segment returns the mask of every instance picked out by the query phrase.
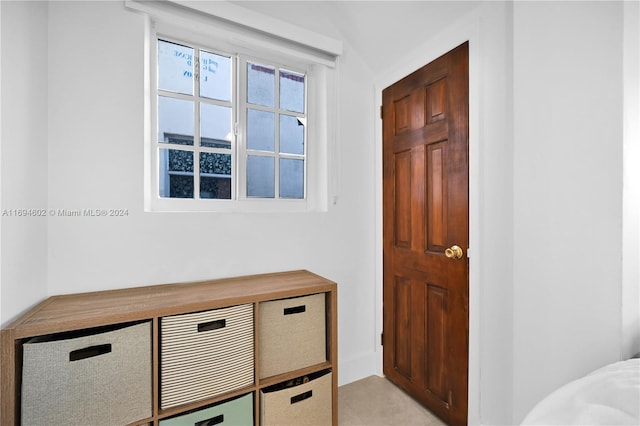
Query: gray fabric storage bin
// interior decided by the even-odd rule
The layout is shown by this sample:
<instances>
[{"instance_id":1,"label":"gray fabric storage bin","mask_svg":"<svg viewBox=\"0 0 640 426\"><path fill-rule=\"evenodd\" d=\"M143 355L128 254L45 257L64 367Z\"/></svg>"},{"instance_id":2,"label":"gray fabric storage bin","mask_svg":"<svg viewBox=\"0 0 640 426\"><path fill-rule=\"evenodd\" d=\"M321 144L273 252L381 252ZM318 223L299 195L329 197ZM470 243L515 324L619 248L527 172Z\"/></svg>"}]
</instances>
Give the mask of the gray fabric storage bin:
<instances>
[{"instance_id":1,"label":"gray fabric storage bin","mask_svg":"<svg viewBox=\"0 0 640 426\"><path fill-rule=\"evenodd\" d=\"M75 426L105 426L122 425L150 417L152 413L152 366L151 328L150 321L117 329L84 336L50 340L35 338L23 344L22 396L21 412L22 424L26 426Z\"/></svg>"},{"instance_id":2,"label":"gray fabric storage bin","mask_svg":"<svg viewBox=\"0 0 640 426\"><path fill-rule=\"evenodd\" d=\"M296 386L271 391L267 388L260 392L261 403L260 408L260 426L330 426L332 422L332 373L328 372L307 382Z\"/></svg>"},{"instance_id":3,"label":"gray fabric storage bin","mask_svg":"<svg viewBox=\"0 0 640 426\"><path fill-rule=\"evenodd\" d=\"M259 356L260 378L264 378L325 362L327 360L326 353L326 321L325 292L307 296L271 301L261 302L259 306Z\"/></svg>"}]
</instances>

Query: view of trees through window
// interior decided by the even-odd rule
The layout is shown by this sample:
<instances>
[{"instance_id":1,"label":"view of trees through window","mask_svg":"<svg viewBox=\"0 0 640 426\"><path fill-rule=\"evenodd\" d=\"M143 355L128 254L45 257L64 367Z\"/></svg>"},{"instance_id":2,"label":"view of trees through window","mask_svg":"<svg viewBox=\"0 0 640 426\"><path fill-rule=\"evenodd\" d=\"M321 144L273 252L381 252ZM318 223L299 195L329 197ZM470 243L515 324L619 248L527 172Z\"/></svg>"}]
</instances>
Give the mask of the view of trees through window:
<instances>
[{"instance_id":1,"label":"view of trees through window","mask_svg":"<svg viewBox=\"0 0 640 426\"><path fill-rule=\"evenodd\" d=\"M306 127L306 78L304 74L241 58L219 54L194 47L159 39L157 62L157 109L158 189L160 197L169 198L229 199L241 197L305 199ZM247 185L234 195L235 186L240 173ZM234 85L236 80L240 81L242 97L235 95ZM241 146L236 146L235 128L243 135Z\"/></svg>"}]
</instances>

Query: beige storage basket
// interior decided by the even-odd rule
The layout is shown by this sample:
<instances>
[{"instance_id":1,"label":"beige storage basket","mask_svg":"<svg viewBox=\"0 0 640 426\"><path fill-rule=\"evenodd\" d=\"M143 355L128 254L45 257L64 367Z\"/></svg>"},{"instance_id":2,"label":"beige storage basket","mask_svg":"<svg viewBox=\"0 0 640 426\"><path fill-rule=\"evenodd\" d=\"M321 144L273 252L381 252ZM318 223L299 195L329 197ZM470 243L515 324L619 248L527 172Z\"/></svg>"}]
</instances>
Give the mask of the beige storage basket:
<instances>
[{"instance_id":1,"label":"beige storage basket","mask_svg":"<svg viewBox=\"0 0 640 426\"><path fill-rule=\"evenodd\" d=\"M326 322L325 293L320 293L312 295L294 298L263 302L259 306L259 366L260 378L268 377L321 363L326 361Z\"/></svg>"},{"instance_id":2,"label":"beige storage basket","mask_svg":"<svg viewBox=\"0 0 640 426\"><path fill-rule=\"evenodd\" d=\"M285 425L306 426L327 426L332 424L332 373L328 372L323 375L297 386L272 391L264 390L260 393L261 401L260 422L261 426L281 426Z\"/></svg>"},{"instance_id":3,"label":"beige storage basket","mask_svg":"<svg viewBox=\"0 0 640 426\"><path fill-rule=\"evenodd\" d=\"M212 397L254 384L254 359L253 304L247 304L208 311L165 317L161 318L160 367L160 406L164 409Z\"/></svg>"},{"instance_id":4,"label":"beige storage basket","mask_svg":"<svg viewBox=\"0 0 640 426\"><path fill-rule=\"evenodd\" d=\"M101 426L123 425L151 417L152 409L151 327L150 321L109 331L69 338L55 336L53 340L38 338L30 340L23 345L23 362L21 420L22 425Z\"/></svg>"}]
</instances>

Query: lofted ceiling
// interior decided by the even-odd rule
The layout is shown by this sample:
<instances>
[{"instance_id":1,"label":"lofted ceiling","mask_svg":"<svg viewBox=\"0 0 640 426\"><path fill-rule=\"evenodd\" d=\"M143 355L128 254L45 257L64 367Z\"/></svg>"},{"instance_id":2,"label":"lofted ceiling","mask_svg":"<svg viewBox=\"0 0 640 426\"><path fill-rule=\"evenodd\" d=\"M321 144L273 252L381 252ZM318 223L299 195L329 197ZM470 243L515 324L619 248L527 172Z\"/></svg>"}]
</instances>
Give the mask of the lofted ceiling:
<instances>
[{"instance_id":1,"label":"lofted ceiling","mask_svg":"<svg viewBox=\"0 0 640 426\"><path fill-rule=\"evenodd\" d=\"M386 64L391 64L399 60L421 42L429 39L436 35L457 19L481 3L480 1L291 1L234 1L235 4L314 31L345 41L351 48L355 49L374 75L384 71Z\"/></svg>"}]
</instances>

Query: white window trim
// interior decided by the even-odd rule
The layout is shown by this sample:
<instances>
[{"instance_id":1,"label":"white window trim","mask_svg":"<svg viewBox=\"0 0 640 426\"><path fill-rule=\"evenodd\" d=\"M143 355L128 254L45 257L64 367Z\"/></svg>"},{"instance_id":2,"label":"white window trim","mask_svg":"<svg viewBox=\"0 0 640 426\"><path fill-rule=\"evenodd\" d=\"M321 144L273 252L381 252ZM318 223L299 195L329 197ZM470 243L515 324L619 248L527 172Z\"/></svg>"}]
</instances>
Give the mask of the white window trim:
<instances>
[{"instance_id":1,"label":"white window trim","mask_svg":"<svg viewBox=\"0 0 640 426\"><path fill-rule=\"evenodd\" d=\"M151 3L125 0L126 7L145 12L145 143L145 210L163 212L292 212L327 211L329 202L329 188L332 188L332 203L336 202L338 185L335 172L329 173L329 160L334 150L335 141L327 140L332 133L328 106L336 99L335 89L337 56L341 53L341 43L336 41L331 49L321 48L306 43L301 49L299 42L283 42L265 37L261 29L259 34L243 26L236 28L227 22L217 21L211 16L175 8L168 2ZM305 199L267 199L251 198L224 200L161 198L158 192L158 172L157 152L153 149L154 125L157 97L154 88L157 49L155 45L159 35L212 48L217 51L258 58L267 56L266 63L279 63L282 67L304 72L307 76L307 116L313 118L306 127L307 135L305 142L306 157L305 180ZM235 170L236 182L234 192L245 183L243 175ZM236 144L242 144L242 135L237 135ZM235 154L237 158L244 158L236 148ZM302 32L308 41L310 32ZM277 31L272 31L276 37L282 37ZM336 115L338 108L331 108Z\"/></svg>"},{"instance_id":2,"label":"white window trim","mask_svg":"<svg viewBox=\"0 0 640 426\"><path fill-rule=\"evenodd\" d=\"M336 57L342 54L342 42L312 31L245 8L225 1L208 2L183 0L169 0L173 3L231 22L286 40L295 40L296 44L322 52L330 56Z\"/></svg>"}]
</instances>

